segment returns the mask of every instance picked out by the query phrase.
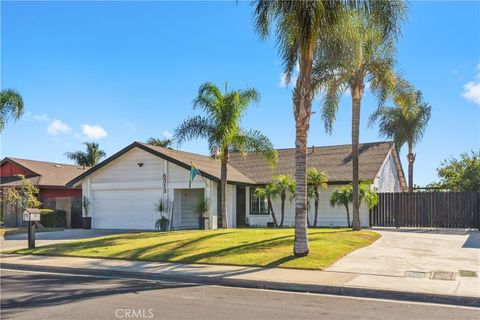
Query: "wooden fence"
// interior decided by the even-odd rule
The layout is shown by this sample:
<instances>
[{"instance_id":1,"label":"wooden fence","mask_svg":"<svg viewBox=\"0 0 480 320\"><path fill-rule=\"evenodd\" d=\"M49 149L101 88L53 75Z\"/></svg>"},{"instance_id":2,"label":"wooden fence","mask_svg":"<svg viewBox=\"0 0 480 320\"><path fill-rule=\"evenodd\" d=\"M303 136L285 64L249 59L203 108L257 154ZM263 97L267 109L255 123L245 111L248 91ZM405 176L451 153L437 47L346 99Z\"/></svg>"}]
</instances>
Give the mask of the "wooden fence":
<instances>
[{"instance_id":1,"label":"wooden fence","mask_svg":"<svg viewBox=\"0 0 480 320\"><path fill-rule=\"evenodd\" d=\"M371 226L393 227L415 227L438 228L480 228L480 192L407 192L405 193L379 193L379 202L377 206L370 211L370 222Z\"/></svg>"}]
</instances>

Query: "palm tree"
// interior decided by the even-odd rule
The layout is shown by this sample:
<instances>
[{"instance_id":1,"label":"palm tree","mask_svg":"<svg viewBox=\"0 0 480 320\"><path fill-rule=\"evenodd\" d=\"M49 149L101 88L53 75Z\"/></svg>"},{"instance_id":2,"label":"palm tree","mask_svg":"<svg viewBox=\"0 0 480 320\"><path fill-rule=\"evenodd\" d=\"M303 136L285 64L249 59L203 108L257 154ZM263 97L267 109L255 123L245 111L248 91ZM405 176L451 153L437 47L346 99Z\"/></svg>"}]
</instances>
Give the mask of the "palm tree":
<instances>
[{"instance_id":1,"label":"palm tree","mask_svg":"<svg viewBox=\"0 0 480 320\"><path fill-rule=\"evenodd\" d=\"M167 148L171 148L173 143L173 139L166 138L164 139L151 137L145 142L150 145L162 147Z\"/></svg>"},{"instance_id":2,"label":"palm tree","mask_svg":"<svg viewBox=\"0 0 480 320\"><path fill-rule=\"evenodd\" d=\"M396 51L395 42L398 32L397 28L385 33L385 26L376 19L374 15L367 15L358 10L351 10L345 18L345 22L338 31L343 33L354 30L353 36L344 44L339 45L345 49L340 57L337 52L331 52L326 49L319 53L323 62L318 64L314 72L317 85L324 85L326 89L326 95L323 108L323 117L327 131L331 132L337 109L339 97L346 89L350 89L352 101L352 146L353 218L352 229L361 230L359 210L359 134L361 101L364 95L365 83L369 81L371 90L376 96L381 106L398 81L394 71ZM391 18L400 21L403 17L402 10L393 13ZM344 41L343 37L340 42Z\"/></svg>"},{"instance_id":3,"label":"palm tree","mask_svg":"<svg viewBox=\"0 0 480 320\"><path fill-rule=\"evenodd\" d=\"M310 167L307 171L307 177L308 193L314 200L314 205L315 211L314 216L313 227L317 226L318 211L319 201L319 190L328 188L328 181L327 174L323 171L319 171L314 167Z\"/></svg>"},{"instance_id":4,"label":"palm tree","mask_svg":"<svg viewBox=\"0 0 480 320\"><path fill-rule=\"evenodd\" d=\"M267 209L270 214L271 214L273 222L275 227L278 227L278 223L275 215L272 203L272 199L276 198L278 194L278 190L275 185L272 182L268 183L263 187L257 188L255 190L255 195L258 197L265 197L267 200Z\"/></svg>"},{"instance_id":5,"label":"palm tree","mask_svg":"<svg viewBox=\"0 0 480 320\"><path fill-rule=\"evenodd\" d=\"M284 62L284 75L289 83L291 79L296 65L298 64L298 75L293 93L293 105L296 128L295 144L296 148L295 161L295 178L297 189L295 212L295 230L294 255L298 257L308 255L309 251L307 232L307 193L306 170L307 141L312 101L314 97L315 88L312 76L316 53L319 47L319 39L326 35L330 34L336 23L342 15L346 7L357 8L373 15L384 23L386 33L396 28L396 20L391 18L393 12L397 12L397 7L403 7L402 3L397 1L376 1L372 0L358 1L284 1L259 0L251 2L254 6L254 21L256 29L262 39L269 38L270 30L274 24L279 53ZM322 42L322 46L333 46L329 49L334 49L333 42Z\"/></svg>"},{"instance_id":6,"label":"palm tree","mask_svg":"<svg viewBox=\"0 0 480 320\"><path fill-rule=\"evenodd\" d=\"M96 165L100 162L100 159L106 156L105 152L99 148L99 144L94 142L85 142L84 145L86 145L86 150L84 153L83 151L69 152L65 153L66 157L73 161L78 165L85 167L92 167Z\"/></svg>"},{"instance_id":7,"label":"palm tree","mask_svg":"<svg viewBox=\"0 0 480 320\"><path fill-rule=\"evenodd\" d=\"M285 210L285 203L287 192L291 193L290 194L290 202L295 196L296 191L295 184L295 180L290 177L291 176L280 174L273 178L273 184L277 191L277 193L280 197L281 201L281 217L279 227L283 227L284 222Z\"/></svg>"},{"instance_id":8,"label":"palm tree","mask_svg":"<svg viewBox=\"0 0 480 320\"><path fill-rule=\"evenodd\" d=\"M332 207L339 206L344 206L346 210L347 216L347 226L350 228L349 204L353 202L353 184L348 185L336 188L333 192L330 199L330 204ZM371 189L371 181L365 181L360 184L359 193L359 201L360 205L364 200L370 210L378 204L378 196L376 192Z\"/></svg>"},{"instance_id":9,"label":"palm tree","mask_svg":"<svg viewBox=\"0 0 480 320\"><path fill-rule=\"evenodd\" d=\"M175 131L175 138L179 145L186 140L198 138L207 138L209 149L213 157L221 159L221 220L219 221L222 227L228 228L226 195L227 193L227 167L229 160L229 153L234 150L242 152L251 151L261 152L273 167L277 161L277 153L269 139L259 131L255 130L246 131L240 128L239 124L242 116L250 103L259 101L260 97L258 92L252 88L241 90L231 91L227 91L227 85L223 94L218 87L212 83L207 82L201 85L199 89L198 95L193 102L194 108L201 108L206 114L206 116L195 116L188 119L181 124Z\"/></svg>"},{"instance_id":10,"label":"palm tree","mask_svg":"<svg viewBox=\"0 0 480 320\"><path fill-rule=\"evenodd\" d=\"M347 225L350 229L350 222L349 205L353 200L353 195L352 188L351 184L346 186L339 187L335 189L334 190L330 199L330 204L332 207L339 206L344 206L346 210L347 216Z\"/></svg>"},{"instance_id":11,"label":"palm tree","mask_svg":"<svg viewBox=\"0 0 480 320\"><path fill-rule=\"evenodd\" d=\"M18 120L23 114L24 108L24 104L22 96L16 90L12 89L4 89L0 91L0 132L2 132L9 117L15 119L13 120Z\"/></svg>"},{"instance_id":12,"label":"palm tree","mask_svg":"<svg viewBox=\"0 0 480 320\"><path fill-rule=\"evenodd\" d=\"M413 180L413 168L416 155L414 152L414 147L422 138L431 116L431 106L427 103L423 101L421 91L415 91L415 99L407 99L412 102L407 105L400 103L405 100L399 98L402 94L402 92L397 93L395 100L396 107L383 107L378 109L370 118L370 124L378 120L379 122L379 130L381 134L394 141L396 149L400 150L403 145L407 142L408 150L407 158L408 160L408 178L409 192L413 192L414 183Z\"/></svg>"}]
</instances>

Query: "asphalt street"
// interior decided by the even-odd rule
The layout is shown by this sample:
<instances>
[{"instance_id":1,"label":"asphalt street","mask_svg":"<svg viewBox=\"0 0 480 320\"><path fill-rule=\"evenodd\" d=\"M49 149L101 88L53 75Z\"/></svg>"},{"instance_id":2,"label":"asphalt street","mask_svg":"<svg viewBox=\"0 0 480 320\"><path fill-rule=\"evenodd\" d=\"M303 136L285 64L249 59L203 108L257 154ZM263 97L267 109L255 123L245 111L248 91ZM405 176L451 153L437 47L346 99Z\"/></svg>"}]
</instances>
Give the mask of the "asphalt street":
<instances>
[{"instance_id":1,"label":"asphalt street","mask_svg":"<svg viewBox=\"0 0 480 320\"><path fill-rule=\"evenodd\" d=\"M444 319L455 320L480 319L480 309L419 303L413 303L311 294L199 285L194 284L124 279L5 270L1 270L1 319L96 319L231 319L323 319L432 319L439 320Z\"/></svg>"}]
</instances>

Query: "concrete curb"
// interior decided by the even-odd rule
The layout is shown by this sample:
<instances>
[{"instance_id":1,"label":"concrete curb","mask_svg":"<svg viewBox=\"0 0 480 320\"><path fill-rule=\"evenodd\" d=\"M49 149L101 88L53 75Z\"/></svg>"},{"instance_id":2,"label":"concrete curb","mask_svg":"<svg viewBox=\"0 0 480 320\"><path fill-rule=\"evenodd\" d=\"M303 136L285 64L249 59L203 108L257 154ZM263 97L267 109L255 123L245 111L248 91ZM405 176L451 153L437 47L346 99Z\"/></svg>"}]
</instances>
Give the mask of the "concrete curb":
<instances>
[{"instance_id":1,"label":"concrete curb","mask_svg":"<svg viewBox=\"0 0 480 320\"><path fill-rule=\"evenodd\" d=\"M198 284L248 288L313 293L380 299L443 304L473 307L480 307L480 298L472 297L420 293L395 291L355 287L322 285L312 285L308 284L240 279L235 279L216 276L195 276L183 274L165 274L112 270L95 270L82 268L60 267L29 265L9 263L2 263L0 268L27 271L50 272L69 274L96 276L102 276L124 278L134 278L148 280L155 280L177 282L184 282Z\"/></svg>"}]
</instances>

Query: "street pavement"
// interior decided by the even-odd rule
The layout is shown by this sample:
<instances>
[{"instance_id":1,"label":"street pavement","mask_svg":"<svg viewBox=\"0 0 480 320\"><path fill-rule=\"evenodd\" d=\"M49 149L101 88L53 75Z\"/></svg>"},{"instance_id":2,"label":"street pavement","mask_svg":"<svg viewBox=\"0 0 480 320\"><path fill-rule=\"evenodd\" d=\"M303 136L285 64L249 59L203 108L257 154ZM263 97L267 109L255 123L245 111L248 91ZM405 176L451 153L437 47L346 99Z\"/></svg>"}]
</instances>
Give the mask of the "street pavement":
<instances>
[{"instance_id":1,"label":"street pavement","mask_svg":"<svg viewBox=\"0 0 480 320\"><path fill-rule=\"evenodd\" d=\"M109 278L88 276L32 272L22 272L2 269L1 274L1 319L97 319L233 319L290 319L410 319L450 319L480 319L480 309L419 303L401 302L311 294L199 285L178 282L150 281L133 279Z\"/></svg>"}]
</instances>

